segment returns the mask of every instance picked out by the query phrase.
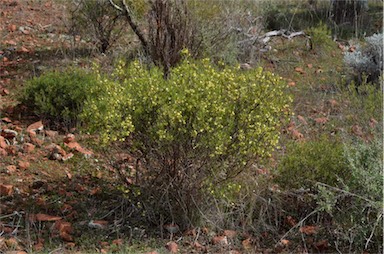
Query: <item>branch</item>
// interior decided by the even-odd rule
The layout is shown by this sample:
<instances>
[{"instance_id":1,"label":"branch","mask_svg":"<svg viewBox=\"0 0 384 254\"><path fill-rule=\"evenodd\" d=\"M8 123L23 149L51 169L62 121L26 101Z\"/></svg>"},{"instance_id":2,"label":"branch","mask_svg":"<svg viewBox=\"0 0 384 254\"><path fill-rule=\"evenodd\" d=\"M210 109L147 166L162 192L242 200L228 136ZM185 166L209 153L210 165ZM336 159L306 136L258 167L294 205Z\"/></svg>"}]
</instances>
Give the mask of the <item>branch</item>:
<instances>
[{"instance_id":1,"label":"branch","mask_svg":"<svg viewBox=\"0 0 384 254\"><path fill-rule=\"evenodd\" d=\"M261 43L262 45L266 45L270 41L272 37L280 36L286 39L290 40L295 37L300 36L304 36L311 44L311 37L304 32L305 31L293 32L291 33L284 29L280 30L276 30L268 32L263 35L259 36L257 36L246 33L244 34L249 38L238 42L238 44L242 44L251 42L253 44L257 43Z\"/></svg>"},{"instance_id":2,"label":"branch","mask_svg":"<svg viewBox=\"0 0 384 254\"><path fill-rule=\"evenodd\" d=\"M134 32L138 37L146 53L149 53L147 40L145 38L142 32L139 28L137 24L133 21L132 16L132 14L125 0L123 0L124 9L113 2L113 0L109 0L110 4L116 9L123 13L123 14L126 18L130 26Z\"/></svg>"},{"instance_id":3,"label":"branch","mask_svg":"<svg viewBox=\"0 0 384 254\"><path fill-rule=\"evenodd\" d=\"M124 12L124 10L116 4L112 1L114 0L109 0L110 4L116 9L122 12Z\"/></svg>"}]
</instances>

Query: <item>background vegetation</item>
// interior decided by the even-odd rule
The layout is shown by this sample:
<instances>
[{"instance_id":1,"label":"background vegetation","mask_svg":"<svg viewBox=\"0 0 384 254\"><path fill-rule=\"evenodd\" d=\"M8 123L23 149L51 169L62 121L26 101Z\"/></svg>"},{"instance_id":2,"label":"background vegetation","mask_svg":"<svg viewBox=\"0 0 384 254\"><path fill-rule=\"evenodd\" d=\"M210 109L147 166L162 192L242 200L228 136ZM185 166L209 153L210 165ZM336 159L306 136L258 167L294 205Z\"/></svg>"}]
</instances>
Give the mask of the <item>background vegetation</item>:
<instances>
[{"instance_id":1,"label":"background vegetation","mask_svg":"<svg viewBox=\"0 0 384 254\"><path fill-rule=\"evenodd\" d=\"M55 179L55 184L66 190L63 195L51 188L42 193L45 205L29 200L25 211L60 214L75 225L70 238L56 238L44 230L45 222L36 223L25 219L24 225L30 247L46 238L56 246L63 241L76 244L73 248L81 251L142 252L155 248L161 252L166 241L169 251L175 253L174 244L183 252L241 252L350 253L381 253L383 244L383 144L383 83L382 1L349 0L345 1L197 1L193 0L151 1L81 1L58 3L66 7L67 32L72 42L63 51L72 50L73 55L65 55L60 68L49 68L37 77L30 77L23 85L21 96L16 97L30 114L48 121L46 125L66 133L70 130L95 152L91 159L75 157L65 162L33 162L31 168L70 168L76 179ZM51 206L57 201L71 204L78 214L71 217L59 207ZM11 213L0 218L13 226L17 215ZM94 217L111 222L108 227L95 226ZM129 244L118 244L111 239L126 239ZM15 204L25 203L20 196L15 196ZM91 189L86 196L80 186L87 186ZM63 138L62 147L68 147L68 141ZM46 243L42 251L52 249Z\"/></svg>"}]
</instances>

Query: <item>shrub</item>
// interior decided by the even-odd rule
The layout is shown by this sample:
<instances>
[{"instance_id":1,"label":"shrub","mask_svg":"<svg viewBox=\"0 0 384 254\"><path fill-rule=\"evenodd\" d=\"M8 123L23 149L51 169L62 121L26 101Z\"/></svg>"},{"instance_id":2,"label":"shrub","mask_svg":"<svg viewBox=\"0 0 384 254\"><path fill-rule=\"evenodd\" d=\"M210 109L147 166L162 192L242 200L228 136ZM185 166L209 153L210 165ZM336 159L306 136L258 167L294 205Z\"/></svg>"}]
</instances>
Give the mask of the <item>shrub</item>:
<instances>
[{"instance_id":1,"label":"shrub","mask_svg":"<svg viewBox=\"0 0 384 254\"><path fill-rule=\"evenodd\" d=\"M319 193L317 196L319 208L325 211L331 215L333 219L332 224L328 229L336 238L335 247L346 252L356 252L367 251L375 253L382 253L383 227L383 203L382 199L383 187L383 178L382 174L383 160L383 148L381 138L378 137L371 142L356 141L351 144L345 144L344 149L344 156L347 161L349 175L352 176L338 188L327 185L319 185Z\"/></svg>"},{"instance_id":2,"label":"shrub","mask_svg":"<svg viewBox=\"0 0 384 254\"><path fill-rule=\"evenodd\" d=\"M344 100L347 102L345 106L344 113L342 120L345 125L348 126L358 123L364 130L369 130L370 128L368 124L372 118L376 119L381 124L383 120L383 110L382 112L383 105L382 80L380 83L380 89L370 83L363 82L363 83L358 85L354 82L352 82L348 85L341 81L339 92L338 94L339 100ZM382 127L382 125L378 124L377 127Z\"/></svg>"},{"instance_id":3,"label":"shrub","mask_svg":"<svg viewBox=\"0 0 384 254\"><path fill-rule=\"evenodd\" d=\"M351 52L346 52L344 56L344 61L346 66L351 69L354 77L358 82L360 84L364 82L377 82L383 70L383 33L379 34L375 34L369 37L365 37L366 44L365 46L357 45L355 51ZM365 76L368 80L363 80Z\"/></svg>"},{"instance_id":4,"label":"shrub","mask_svg":"<svg viewBox=\"0 0 384 254\"><path fill-rule=\"evenodd\" d=\"M286 189L285 193L297 199L297 204L293 205L291 199L289 204L285 204L284 212L300 214L300 207L305 207L305 213L301 215L306 224L323 222L321 232L326 239L333 239L332 249L344 253L361 252L366 251L374 253L382 253L383 211L382 193L383 189L382 167L383 165L382 136L380 133L371 142L341 139L334 140L324 137L316 141L287 145L287 153L279 164L279 175L274 179ZM301 188L307 188L311 190L298 192L289 188ZM307 216L309 208L313 211L308 214L316 215L312 217Z\"/></svg>"},{"instance_id":5,"label":"shrub","mask_svg":"<svg viewBox=\"0 0 384 254\"><path fill-rule=\"evenodd\" d=\"M36 77L28 81L21 97L21 101L26 105L32 108L35 114L47 120L52 120L56 123L63 124L67 127L73 127L80 123L80 119L79 116L82 111L84 103L89 94L90 87L97 81L94 75L78 68L72 68L63 72L59 71L54 71L48 72L39 77Z\"/></svg>"},{"instance_id":6,"label":"shrub","mask_svg":"<svg viewBox=\"0 0 384 254\"><path fill-rule=\"evenodd\" d=\"M96 47L101 53L105 53L123 34L123 30L124 26L121 20L121 14L111 6L108 0L94 0L90 1L86 0L76 0L69 7L69 11L72 21L72 25L71 29L75 32L83 34L85 38L88 38L95 42Z\"/></svg>"},{"instance_id":7,"label":"shrub","mask_svg":"<svg viewBox=\"0 0 384 254\"><path fill-rule=\"evenodd\" d=\"M348 184L350 190L354 193L365 197L366 199L374 201L381 201L382 197L383 180L382 176L383 158L383 145L381 139L378 138L368 143L359 142L355 141L351 148L347 146L344 149L345 156L347 159L350 172L351 178Z\"/></svg>"},{"instance_id":8,"label":"shrub","mask_svg":"<svg viewBox=\"0 0 384 254\"><path fill-rule=\"evenodd\" d=\"M343 179L347 176L347 166L346 161L343 155L343 145L326 137L322 137L318 140L313 140L300 143L293 142L288 144L286 149L286 153L279 164L278 169L278 174L276 181L285 188L295 188L314 189L317 182L320 182L334 186L338 185L337 181L339 177Z\"/></svg>"},{"instance_id":9,"label":"shrub","mask_svg":"<svg viewBox=\"0 0 384 254\"><path fill-rule=\"evenodd\" d=\"M279 126L288 112L289 97L285 92L285 85L282 79L260 68L242 73L238 67L213 67L208 59L197 61L186 58L180 65L172 69L170 77L165 81L159 68L148 69L136 62L127 66L119 65L111 78L100 77L98 88L92 88L92 92L96 92L100 89L107 89L105 96L96 98L91 96L84 115L89 121L91 129L100 131L104 141L127 139L131 146L130 151L135 151L139 154L142 167L139 183L147 191L141 191L153 199L151 206L154 212L169 211L172 218L178 218L181 223L191 223L196 222L197 207L208 191L209 186L227 181L252 164L255 160L268 156L277 144L279 136Z\"/></svg>"},{"instance_id":10,"label":"shrub","mask_svg":"<svg viewBox=\"0 0 384 254\"><path fill-rule=\"evenodd\" d=\"M313 44L313 48L317 50L320 48L328 49L333 47L336 45L335 44L332 39L331 35L331 31L327 26L327 25L320 22L317 26L307 29L307 33L311 36L311 40Z\"/></svg>"}]
</instances>

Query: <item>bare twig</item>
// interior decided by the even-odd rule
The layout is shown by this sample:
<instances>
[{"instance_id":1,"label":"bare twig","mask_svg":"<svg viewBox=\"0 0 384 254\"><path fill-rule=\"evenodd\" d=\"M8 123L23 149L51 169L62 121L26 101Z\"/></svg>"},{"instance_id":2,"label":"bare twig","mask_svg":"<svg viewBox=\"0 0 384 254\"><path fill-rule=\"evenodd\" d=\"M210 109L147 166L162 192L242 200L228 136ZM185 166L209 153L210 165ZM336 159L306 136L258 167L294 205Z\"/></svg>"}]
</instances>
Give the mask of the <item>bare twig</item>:
<instances>
[{"instance_id":1,"label":"bare twig","mask_svg":"<svg viewBox=\"0 0 384 254\"><path fill-rule=\"evenodd\" d=\"M318 182L317 184L328 188L342 193L347 194L351 196L356 197L367 202L371 204L372 203L374 203L375 202L371 200L364 197L347 191L336 187L332 186L329 185L324 183Z\"/></svg>"},{"instance_id":2,"label":"bare twig","mask_svg":"<svg viewBox=\"0 0 384 254\"><path fill-rule=\"evenodd\" d=\"M11 214L5 215L0 217L0 219L9 218L7 217L19 216L17 217L23 216L21 215L25 212L21 212L15 211Z\"/></svg>"},{"instance_id":3,"label":"bare twig","mask_svg":"<svg viewBox=\"0 0 384 254\"><path fill-rule=\"evenodd\" d=\"M381 222L381 218L383 217L383 213L381 213L383 212L379 213L379 215L376 221L369 237L366 242L365 247L365 249L367 249L369 244L370 243L373 236L376 228L379 223Z\"/></svg>"},{"instance_id":4,"label":"bare twig","mask_svg":"<svg viewBox=\"0 0 384 254\"><path fill-rule=\"evenodd\" d=\"M317 209L315 210L310 213L304 218L301 220L289 230L281 237L277 244L281 242L284 239L295 229L301 226L302 226L303 222L305 221L311 216L319 212L321 210Z\"/></svg>"},{"instance_id":5,"label":"bare twig","mask_svg":"<svg viewBox=\"0 0 384 254\"><path fill-rule=\"evenodd\" d=\"M124 12L124 10L119 6L112 1L114 0L109 0L110 4L116 9L122 12Z\"/></svg>"}]
</instances>

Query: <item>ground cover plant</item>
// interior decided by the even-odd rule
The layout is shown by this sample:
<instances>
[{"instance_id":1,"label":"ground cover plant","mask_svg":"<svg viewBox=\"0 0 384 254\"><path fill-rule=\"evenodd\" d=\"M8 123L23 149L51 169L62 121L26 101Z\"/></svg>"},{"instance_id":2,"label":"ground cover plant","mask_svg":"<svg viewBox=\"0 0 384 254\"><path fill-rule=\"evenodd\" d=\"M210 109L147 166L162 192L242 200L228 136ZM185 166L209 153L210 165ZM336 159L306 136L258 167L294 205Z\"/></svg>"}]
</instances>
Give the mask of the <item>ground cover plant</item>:
<instances>
[{"instance_id":1,"label":"ground cover plant","mask_svg":"<svg viewBox=\"0 0 384 254\"><path fill-rule=\"evenodd\" d=\"M373 0L323 1L192 1L175 0L169 1L120 1L2 0L0 14L0 134L0 253L23 253L383 253L383 168L382 1Z\"/></svg>"}]
</instances>

